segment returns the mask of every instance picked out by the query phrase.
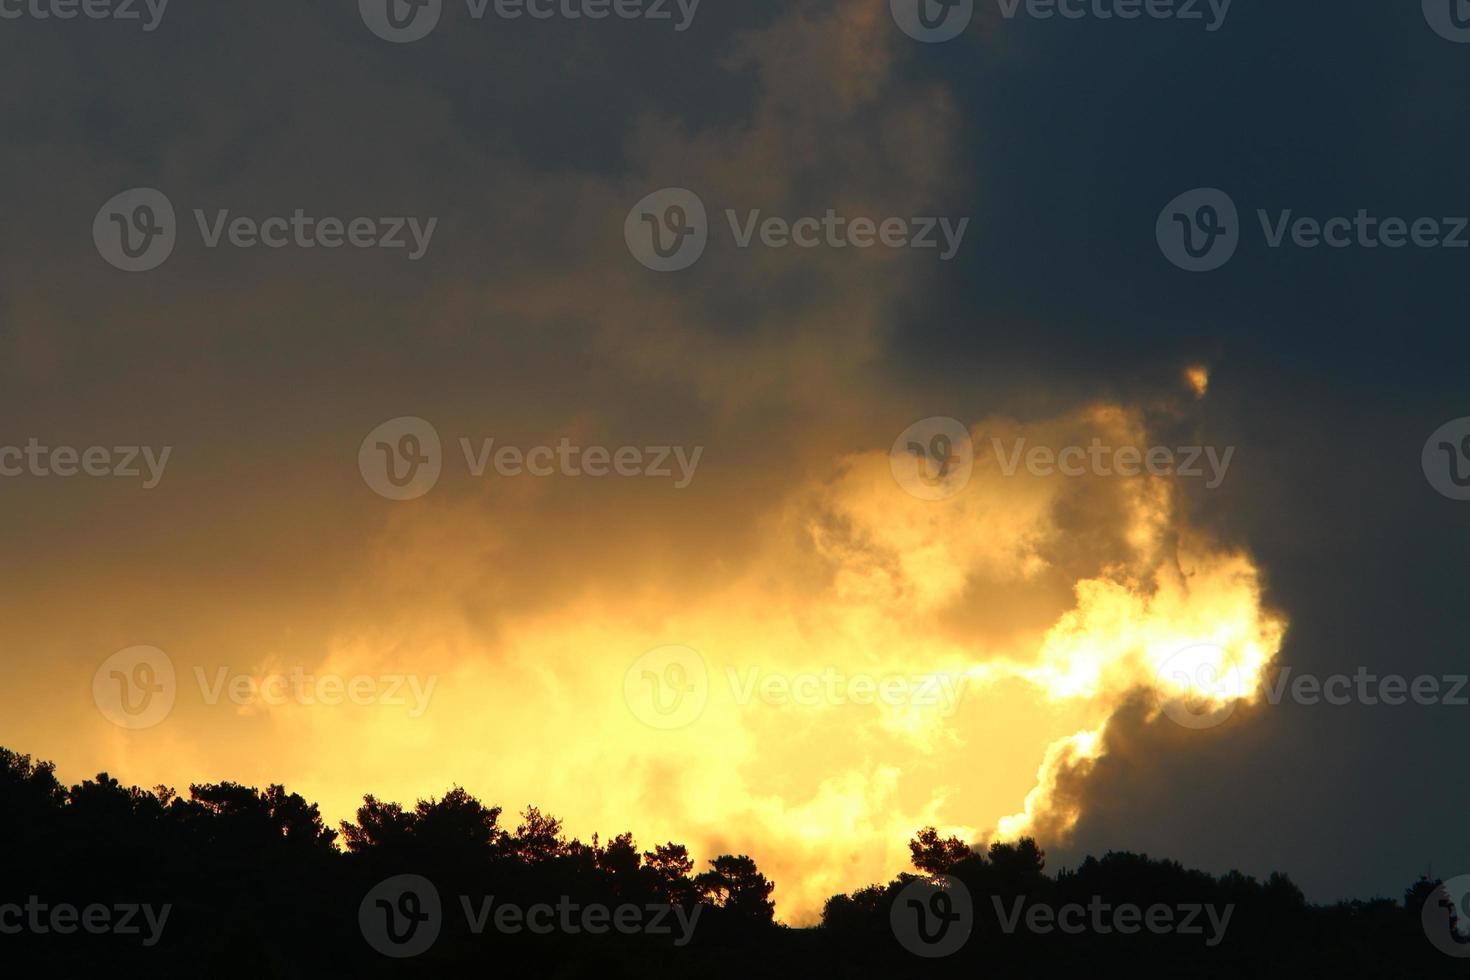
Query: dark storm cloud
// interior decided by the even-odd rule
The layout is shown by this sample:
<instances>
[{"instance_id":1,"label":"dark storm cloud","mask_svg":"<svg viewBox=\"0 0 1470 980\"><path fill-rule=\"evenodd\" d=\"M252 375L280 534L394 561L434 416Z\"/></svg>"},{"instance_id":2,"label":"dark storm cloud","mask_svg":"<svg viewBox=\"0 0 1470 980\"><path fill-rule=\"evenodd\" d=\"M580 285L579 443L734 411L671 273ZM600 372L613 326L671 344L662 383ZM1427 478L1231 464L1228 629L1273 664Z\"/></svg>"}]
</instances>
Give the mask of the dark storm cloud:
<instances>
[{"instance_id":1,"label":"dark storm cloud","mask_svg":"<svg viewBox=\"0 0 1470 980\"><path fill-rule=\"evenodd\" d=\"M1437 674L1464 669L1469 621L1460 595L1470 534L1464 506L1434 493L1420 469L1420 447L1441 422L1470 414L1463 293L1470 249L1268 248L1256 209L1306 216L1448 217L1470 215L1463 165L1470 139L1449 96L1470 81L1470 47L1449 43L1427 27L1419 4L1236 5L1217 34L1168 22L986 21L986 40L925 48L912 70L951 86L966 115L978 186L972 242L892 336L904 373L980 414L997 403L1045 414L1048 396L1067 391L1148 400L1183 359L1212 364L1211 394L1198 411L1200 439L1239 450L1223 488L1193 493L1191 513L1230 540L1247 542L1267 575L1268 598L1292 619L1280 660L1299 672ZM1398 892L1429 866L1445 875L1470 865L1470 849L1454 825L1470 791L1445 768L1470 724L1470 708L1284 704L1218 735L1116 718L1108 740L1114 749L1086 782L1077 840L1057 858L1126 845L1223 869L1288 870L1317 898ZM1224 188L1239 206L1245 238L1235 258L1220 271L1191 275L1167 263L1154 239L1154 218L1175 195L1201 185Z\"/></svg>"}]
</instances>

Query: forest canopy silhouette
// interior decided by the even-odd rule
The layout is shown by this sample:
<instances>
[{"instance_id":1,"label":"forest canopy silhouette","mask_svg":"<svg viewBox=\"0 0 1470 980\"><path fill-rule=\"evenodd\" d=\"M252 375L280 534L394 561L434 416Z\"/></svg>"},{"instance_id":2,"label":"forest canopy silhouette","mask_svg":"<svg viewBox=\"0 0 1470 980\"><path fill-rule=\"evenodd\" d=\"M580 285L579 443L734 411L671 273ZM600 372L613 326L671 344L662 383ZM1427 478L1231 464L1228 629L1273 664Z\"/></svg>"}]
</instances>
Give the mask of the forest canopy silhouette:
<instances>
[{"instance_id":1,"label":"forest canopy silhouette","mask_svg":"<svg viewBox=\"0 0 1470 980\"><path fill-rule=\"evenodd\" d=\"M123 786L105 773L69 788L57 779L53 765L0 747L0 961L39 966L56 976L100 968L171 976L209 962L212 974L300 977L348 971L373 975L408 975L535 960L557 976L748 975L890 976L922 970L943 975L1089 975L1106 965L1135 974L1214 977L1327 975L1377 977L1463 976L1467 961L1445 955L1426 940L1424 918L1445 905L1439 882L1420 877L1402 897L1316 906L1282 873L1262 882L1234 871L1219 877L1139 854L1112 852L1048 874L1044 852L1031 838L979 847L922 827L909 843L914 871L827 901L819 927L797 930L777 924L772 883L749 855L718 854L699 869L685 846L669 841L643 851L629 833L585 842L566 836L558 819L531 805L513 819L458 787L408 807L366 796L354 819L328 828L316 805L276 784L260 789L229 782L192 784L186 792ZM962 895L974 918L961 948L939 959L916 947L901 925L919 889L933 887L941 929ZM1120 914L1128 910L1206 910L1213 928L1147 929ZM409 958L383 946L372 922L381 909L395 943L433 917L433 937ZM402 880L428 882L434 897L392 889ZM1452 935L1456 910L1442 909Z\"/></svg>"}]
</instances>

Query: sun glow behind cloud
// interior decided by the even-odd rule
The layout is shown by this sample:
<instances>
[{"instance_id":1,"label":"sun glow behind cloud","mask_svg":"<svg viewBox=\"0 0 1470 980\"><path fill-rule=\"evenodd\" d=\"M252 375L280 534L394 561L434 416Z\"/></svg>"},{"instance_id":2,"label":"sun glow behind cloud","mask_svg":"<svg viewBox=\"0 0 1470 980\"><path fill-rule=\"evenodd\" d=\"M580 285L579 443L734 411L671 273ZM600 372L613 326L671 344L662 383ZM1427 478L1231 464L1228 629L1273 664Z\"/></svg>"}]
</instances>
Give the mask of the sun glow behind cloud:
<instances>
[{"instance_id":1,"label":"sun glow behind cloud","mask_svg":"<svg viewBox=\"0 0 1470 980\"><path fill-rule=\"evenodd\" d=\"M765 516L760 551L700 594L671 595L652 582L621 581L507 621L492 638L445 611L405 609L396 635L340 634L323 669L348 674L401 667L409 650L416 670L440 675L432 709L417 720L381 712L329 713L288 705L274 710L278 736L316 764L291 778L335 816L346 816L365 790L398 799L440 793L450 779L508 807L534 802L565 818L572 834L633 832L645 845L673 838L690 844L702 858L726 851L750 853L777 882L780 915L789 922L810 922L827 896L887 878L907 866L906 842L917 828L930 823L974 839L1035 834L1045 844L1064 840L1079 816L1076 803L1054 792L1062 775L1085 778L1113 712L1140 693L1162 705L1185 696L1219 697L1219 688L1195 682L1201 662L1174 663L1179 650L1214 648L1240 685L1227 694L1251 700L1282 638L1283 622L1263 608L1257 571L1246 554L1220 546L1186 525L1165 478L1006 476L981 453L969 488L939 504L913 499L893 481L886 452L874 451L835 459L825 475L795 489ZM671 731L652 728L624 698L624 674L643 653L672 643L697 651L708 673L708 701L695 719ZM1025 427L994 419L975 426L975 442L1019 434L1058 445L1095 432L1118 444L1147 444L1132 414L1111 407ZM857 677L928 694L863 703ZM456 590L433 569L398 566L391 578ZM793 698L790 683L808 678L813 697Z\"/></svg>"}]
</instances>

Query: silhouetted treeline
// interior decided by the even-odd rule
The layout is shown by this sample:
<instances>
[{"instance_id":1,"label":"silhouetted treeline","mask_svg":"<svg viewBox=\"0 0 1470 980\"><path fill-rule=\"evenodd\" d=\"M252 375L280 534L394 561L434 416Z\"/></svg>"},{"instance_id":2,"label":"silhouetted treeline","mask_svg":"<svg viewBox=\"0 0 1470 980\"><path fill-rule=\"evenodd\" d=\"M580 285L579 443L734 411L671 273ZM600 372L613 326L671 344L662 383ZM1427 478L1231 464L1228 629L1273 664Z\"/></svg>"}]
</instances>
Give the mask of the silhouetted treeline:
<instances>
[{"instance_id":1,"label":"silhouetted treeline","mask_svg":"<svg viewBox=\"0 0 1470 980\"><path fill-rule=\"evenodd\" d=\"M1421 978L1435 976L1470 977L1470 961L1442 953L1429 942L1421 918L1422 907L1440 883L1421 879L1407 890L1402 903L1381 899L1315 906L1285 874L1274 873L1264 882L1234 871L1219 877L1139 854L1112 852L1051 876L1045 874L1045 855L1032 839L992 844L983 852L926 827L909 843L914 867L928 876L947 875L962 883L974 910L974 933L964 946L942 959L926 961L925 975L977 977L1104 976L1232 978L1247 977ZM850 963L848 950L861 950L871 970L879 956L894 971L913 961L912 953L880 940L891 932L895 901L903 901L905 886L921 877L904 873L892 881L827 900L822 927L833 938L831 948ZM1043 916L1044 932L1028 928L1024 914L1034 907L1077 909L1069 924L1086 926L1070 935ZM1145 917L1136 917L1130 932L1119 932L1111 913L1125 904L1143 911L1162 906L1172 921L1150 930ZM1093 928L1093 905L1106 930ZM1223 929L1209 912L1229 918Z\"/></svg>"},{"instance_id":2,"label":"silhouetted treeline","mask_svg":"<svg viewBox=\"0 0 1470 980\"><path fill-rule=\"evenodd\" d=\"M184 797L167 788L124 787L106 775L66 788L50 765L0 748L0 965L65 977L105 970L118 976L437 976L449 971L514 969L546 977L867 976L1091 976L1110 966L1140 977L1338 976L1409 977L1466 975L1465 963L1438 952L1425 939L1418 912L1436 884L1421 881L1398 903L1383 900L1316 908L1281 874L1262 882L1233 873L1219 878L1137 855L1111 853L1050 877L1041 851L1029 839L979 852L926 828L911 843L916 874L828 900L819 929L789 929L773 924L772 884L746 855L721 855L698 870L684 846L670 842L642 851L628 834L586 843L566 837L558 820L530 806L512 821L459 788L408 808L367 796L353 821L326 827L316 806L276 785L262 791L232 783L193 785ZM1113 903L1231 906L1228 926L1210 946L1197 935L1039 933L996 929L994 909L1097 903L1097 895ZM910 883L938 874L962 883L974 912L974 931L958 951L939 959L923 958L897 937L893 907ZM395 943L434 917L433 941L412 957L396 958L371 945L366 932L386 927ZM642 919L638 928L555 928L594 907ZM495 915L509 907L554 924L548 932L497 927ZM438 915L427 897L395 885L404 875L432 882ZM929 911L906 895L898 911ZM933 908L953 915L948 891Z\"/></svg>"}]
</instances>

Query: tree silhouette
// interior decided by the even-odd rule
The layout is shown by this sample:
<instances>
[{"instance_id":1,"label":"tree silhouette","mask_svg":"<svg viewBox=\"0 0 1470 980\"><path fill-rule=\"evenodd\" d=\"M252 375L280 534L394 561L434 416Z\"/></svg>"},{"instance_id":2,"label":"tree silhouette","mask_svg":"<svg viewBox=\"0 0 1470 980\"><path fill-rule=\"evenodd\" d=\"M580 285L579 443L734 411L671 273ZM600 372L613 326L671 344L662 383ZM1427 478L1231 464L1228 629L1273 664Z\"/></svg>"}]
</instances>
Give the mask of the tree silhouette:
<instances>
[{"instance_id":1,"label":"tree silhouette","mask_svg":"<svg viewBox=\"0 0 1470 980\"><path fill-rule=\"evenodd\" d=\"M390 976L490 969L529 959L548 975L742 977L758 972L780 975L889 978L933 971L942 976L1082 976L1110 973L1196 977L1464 977L1467 960L1446 956L1427 940L1420 913L1438 901L1451 931L1461 923L1440 882L1420 877L1398 903L1378 898L1314 907L1283 873L1260 881L1234 871L1215 876L1141 854L1112 851L1049 875L1044 853L1033 839L975 845L925 826L909 841L913 867L921 876L948 875L966 889L975 919L971 941L942 961L920 961L898 941L893 925L899 894L918 878L908 873L827 900L818 929L777 928L773 886L749 855L717 854L699 874L686 846L669 841L642 852L629 832L588 843L566 837L561 821L529 805L512 833L500 826L501 808L484 804L459 786L408 807L368 796L339 833L324 826L317 806L275 784L262 790L232 782L194 784L183 797L167 787L127 787L103 772L70 788L57 781L53 765L0 748L0 960L13 975L191 975L203 969L222 976ZM1027 904L1210 903L1233 909L1229 928L1214 947L1185 935L1006 932L984 918L998 901L1003 908ZM440 898L439 936L410 969L370 947L358 912L372 889L405 873L433 882ZM540 904L549 909L681 907L694 929L683 946L653 933L503 931L490 925L492 906ZM9 928L28 901L103 910L143 903L170 908L161 937L147 947L137 935ZM481 931L471 929L463 907L486 909Z\"/></svg>"},{"instance_id":2,"label":"tree silhouette","mask_svg":"<svg viewBox=\"0 0 1470 980\"><path fill-rule=\"evenodd\" d=\"M567 845L562 836L562 826L560 821L548 815L543 815L536 806L528 806L522 815L522 822L518 825L514 837L508 841L510 852L524 861L531 863L548 861L566 852Z\"/></svg>"},{"instance_id":3,"label":"tree silhouette","mask_svg":"<svg viewBox=\"0 0 1470 980\"><path fill-rule=\"evenodd\" d=\"M969 845L955 836L941 839L933 826L922 828L910 842L909 846L914 867L929 874L944 874L961 861L972 856L972 851Z\"/></svg>"},{"instance_id":4,"label":"tree silhouette","mask_svg":"<svg viewBox=\"0 0 1470 980\"><path fill-rule=\"evenodd\" d=\"M746 855L723 855L709 861L711 869L696 876L695 885L710 903L734 918L756 925L770 923L774 918L774 904L769 898L775 886L759 871L754 861Z\"/></svg>"}]
</instances>

